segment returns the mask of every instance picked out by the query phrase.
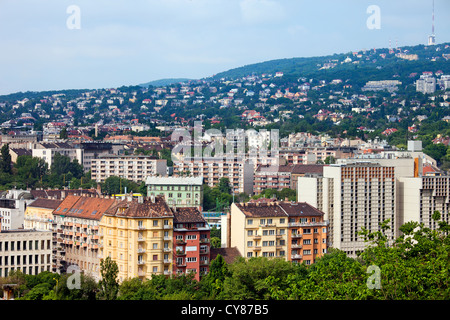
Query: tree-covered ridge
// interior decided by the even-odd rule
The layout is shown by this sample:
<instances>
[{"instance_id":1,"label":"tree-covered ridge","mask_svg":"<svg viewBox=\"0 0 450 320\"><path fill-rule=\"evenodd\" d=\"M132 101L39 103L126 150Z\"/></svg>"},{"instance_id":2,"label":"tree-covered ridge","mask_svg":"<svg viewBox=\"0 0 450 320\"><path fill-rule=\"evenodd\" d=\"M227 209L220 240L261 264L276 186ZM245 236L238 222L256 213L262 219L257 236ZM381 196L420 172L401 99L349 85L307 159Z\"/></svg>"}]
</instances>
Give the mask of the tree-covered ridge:
<instances>
[{"instance_id":1,"label":"tree-covered ridge","mask_svg":"<svg viewBox=\"0 0 450 320\"><path fill-rule=\"evenodd\" d=\"M362 231L368 246L357 259L349 258L343 251L332 249L312 265L296 264L280 258L271 259L264 257L246 259L240 258L228 265L220 254L211 263L209 273L199 281L195 280L192 274L173 275L170 279L162 275L156 275L142 282L139 278L127 279L119 285L117 281L117 265L109 257L102 261L102 274L105 278L99 285L88 276L82 275L78 289L69 290L66 284L70 275L61 275L45 272L35 276L23 274L19 271L11 271L9 278L0 278L1 283L15 283L15 299L34 300L92 300L96 299L121 300L203 300L207 299L244 300L448 300L450 296L449 282L450 262L450 240L448 236L450 227L441 217L440 213L436 211L432 217L438 226L437 230L432 230L414 222L408 222L401 227L402 234L392 246L388 246L384 234L388 222L377 232Z\"/></svg>"}]
</instances>

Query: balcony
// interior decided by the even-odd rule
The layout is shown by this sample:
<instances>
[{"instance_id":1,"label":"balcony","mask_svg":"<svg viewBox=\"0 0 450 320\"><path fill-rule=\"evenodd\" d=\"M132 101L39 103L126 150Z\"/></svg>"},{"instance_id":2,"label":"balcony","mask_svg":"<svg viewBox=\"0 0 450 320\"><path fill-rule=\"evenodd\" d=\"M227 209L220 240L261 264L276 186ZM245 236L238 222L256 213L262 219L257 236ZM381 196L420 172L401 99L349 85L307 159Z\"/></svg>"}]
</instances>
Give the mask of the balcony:
<instances>
[{"instance_id":1,"label":"balcony","mask_svg":"<svg viewBox=\"0 0 450 320\"><path fill-rule=\"evenodd\" d=\"M324 222L290 222L288 223L289 227L321 227L328 226L330 222L326 221Z\"/></svg>"},{"instance_id":2,"label":"balcony","mask_svg":"<svg viewBox=\"0 0 450 320\"><path fill-rule=\"evenodd\" d=\"M164 264L169 264L173 261L170 259L164 259L163 263L164 261Z\"/></svg>"},{"instance_id":3,"label":"balcony","mask_svg":"<svg viewBox=\"0 0 450 320\"><path fill-rule=\"evenodd\" d=\"M140 242L141 242L145 241L144 237L138 237L137 241Z\"/></svg>"},{"instance_id":4,"label":"balcony","mask_svg":"<svg viewBox=\"0 0 450 320\"><path fill-rule=\"evenodd\" d=\"M294 238L292 239L297 238L302 238L302 234L297 233L295 234L291 234L291 238Z\"/></svg>"},{"instance_id":5,"label":"balcony","mask_svg":"<svg viewBox=\"0 0 450 320\"><path fill-rule=\"evenodd\" d=\"M138 272L138 276L141 277L146 276L146 273L144 271L140 270Z\"/></svg>"},{"instance_id":6,"label":"balcony","mask_svg":"<svg viewBox=\"0 0 450 320\"><path fill-rule=\"evenodd\" d=\"M298 254L292 254L291 257L292 260L295 260L302 259L302 255Z\"/></svg>"},{"instance_id":7,"label":"balcony","mask_svg":"<svg viewBox=\"0 0 450 320\"><path fill-rule=\"evenodd\" d=\"M143 248L138 248L138 253L144 253L147 251Z\"/></svg>"},{"instance_id":8,"label":"balcony","mask_svg":"<svg viewBox=\"0 0 450 320\"><path fill-rule=\"evenodd\" d=\"M172 248L168 248L166 247L162 250L165 252L171 252L172 250Z\"/></svg>"},{"instance_id":9,"label":"balcony","mask_svg":"<svg viewBox=\"0 0 450 320\"><path fill-rule=\"evenodd\" d=\"M302 247L302 245L300 244L293 244L292 243L291 248L296 249L301 249Z\"/></svg>"},{"instance_id":10,"label":"balcony","mask_svg":"<svg viewBox=\"0 0 450 320\"><path fill-rule=\"evenodd\" d=\"M138 260L137 264L140 265L144 265L145 263L146 262L142 260Z\"/></svg>"}]
</instances>

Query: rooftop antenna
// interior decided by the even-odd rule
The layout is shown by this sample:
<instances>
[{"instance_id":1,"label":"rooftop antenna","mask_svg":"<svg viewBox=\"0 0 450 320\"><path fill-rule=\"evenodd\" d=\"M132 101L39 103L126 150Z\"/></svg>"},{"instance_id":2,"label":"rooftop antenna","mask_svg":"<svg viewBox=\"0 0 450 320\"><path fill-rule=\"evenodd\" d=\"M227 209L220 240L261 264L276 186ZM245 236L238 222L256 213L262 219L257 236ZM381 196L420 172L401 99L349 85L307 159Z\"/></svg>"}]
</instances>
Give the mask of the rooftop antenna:
<instances>
[{"instance_id":1,"label":"rooftop antenna","mask_svg":"<svg viewBox=\"0 0 450 320\"><path fill-rule=\"evenodd\" d=\"M434 19L434 0L432 2L432 33L428 38L428 45L435 45L435 36Z\"/></svg>"}]
</instances>

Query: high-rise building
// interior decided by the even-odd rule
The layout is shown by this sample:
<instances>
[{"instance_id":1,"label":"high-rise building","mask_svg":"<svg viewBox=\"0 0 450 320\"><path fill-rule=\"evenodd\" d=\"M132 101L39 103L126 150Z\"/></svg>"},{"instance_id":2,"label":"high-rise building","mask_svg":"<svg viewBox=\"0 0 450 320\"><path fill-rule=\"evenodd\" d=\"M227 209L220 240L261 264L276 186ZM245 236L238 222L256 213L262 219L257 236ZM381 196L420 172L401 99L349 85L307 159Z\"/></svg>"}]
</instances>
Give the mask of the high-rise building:
<instances>
[{"instance_id":1,"label":"high-rise building","mask_svg":"<svg viewBox=\"0 0 450 320\"><path fill-rule=\"evenodd\" d=\"M399 178L399 201L400 211L404 213L401 218L403 223L414 221L419 223L423 223L425 227L435 230L438 226L432 218L435 211L439 211L441 215L441 219L449 223L450 203L449 199L450 195L450 176L424 176L422 177L403 177Z\"/></svg>"},{"instance_id":2,"label":"high-rise building","mask_svg":"<svg viewBox=\"0 0 450 320\"><path fill-rule=\"evenodd\" d=\"M416 82L416 91L418 92L422 92L423 94L427 94L434 93L436 90L436 78L426 75L427 76L422 75Z\"/></svg>"},{"instance_id":3,"label":"high-rise building","mask_svg":"<svg viewBox=\"0 0 450 320\"><path fill-rule=\"evenodd\" d=\"M298 181L298 201L304 201L321 210L325 213L324 219L329 221L330 246L344 251L350 256L354 256L365 248L364 238L358 233L364 228L370 231L379 231L383 221L389 219L389 230L385 231L389 242L393 242L396 235L397 226L396 189L396 180L395 173L396 169L394 165L381 165L380 163L359 161L355 161L323 167L323 177L300 177Z\"/></svg>"}]
</instances>

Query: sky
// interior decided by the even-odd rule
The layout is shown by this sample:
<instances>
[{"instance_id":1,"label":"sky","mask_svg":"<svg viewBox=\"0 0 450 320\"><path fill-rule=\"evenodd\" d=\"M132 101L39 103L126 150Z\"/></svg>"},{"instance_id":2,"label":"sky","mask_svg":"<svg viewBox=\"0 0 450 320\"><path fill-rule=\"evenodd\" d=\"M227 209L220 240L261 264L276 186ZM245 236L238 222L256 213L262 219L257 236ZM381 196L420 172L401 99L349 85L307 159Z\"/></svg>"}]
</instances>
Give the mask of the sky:
<instances>
[{"instance_id":1,"label":"sky","mask_svg":"<svg viewBox=\"0 0 450 320\"><path fill-rule=\"evenodd\" d=\"M283 58L320 56L376 48L388 48L390 39L392 47L425 44L431 31L432 0L203 0L0 0L0 95L17 92L74 89L96 89L135 85L163 78L181 78L200 79L234 68L254 63ZM435 30L437 43L450 42L450 0L435 0ZM378 11L371 10L375 5Z\"/></svg>"}]
</instances>

